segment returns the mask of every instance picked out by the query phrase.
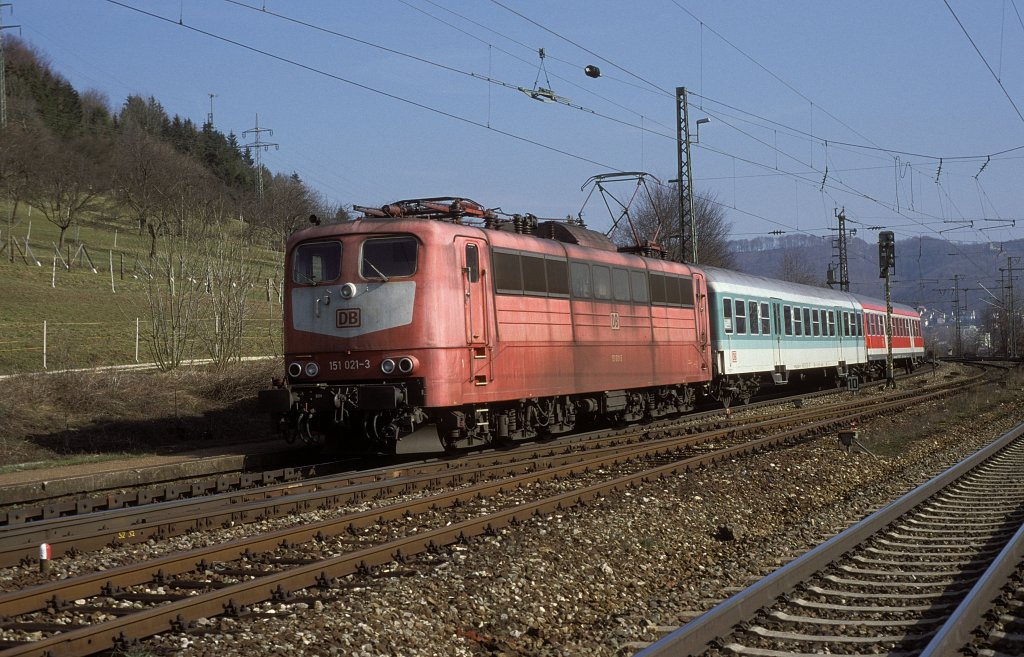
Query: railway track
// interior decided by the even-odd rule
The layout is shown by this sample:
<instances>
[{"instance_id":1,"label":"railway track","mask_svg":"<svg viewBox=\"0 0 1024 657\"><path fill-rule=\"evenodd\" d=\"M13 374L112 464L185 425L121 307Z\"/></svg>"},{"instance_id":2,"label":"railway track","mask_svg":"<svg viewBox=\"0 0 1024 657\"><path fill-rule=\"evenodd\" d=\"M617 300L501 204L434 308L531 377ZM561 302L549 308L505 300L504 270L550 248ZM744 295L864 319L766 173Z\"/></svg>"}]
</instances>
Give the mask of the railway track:
<instances>
[{"instance_id":1,"label":"railway track","mask_svg":"<svg viewBox=\"0 0 1024 657\"><path fill-rule=\"evenodd\" d=\"M881 654L934 657L959 654L1021 655L1020 568L1024 552L1024 425L1018 426L984 449L731 598L641 652L636 657L665 657L681 655L748 655L758 657L818 654Z\"/></svg>"},{"instance_id":2,"label":"railway track","mask_svg":"<svg viewBox=\"0 0 1024 657\"><path fill-rule=\"evenodd\" d=\"M417 476L429 483L422 491L405 490L412 481L400 477L358 491L359 500L408 492L406 498L313 523L272 531L244 539L113 568L102 572L42 584L0 596L0 611L9 618L0 627L1 655L87 654L127 644L138 638L170 630L186 632L194 620L222 614L246 614L255 603L270 599L287 600L298 590L313 596L344 584L341 578L399 562L526 519L532 515L578 504L653 478L677 475L693 468L835 428L851 419L951 393L949 388L909 392L901 399L876 404L872 410L847 408L844 415L831 408L827 418L809 419L767 435L770 425L744 427L757 438L742 438L735 426L722 429L720 434L700 441L690 435L648 435L646 440L575 454L551 454L540 460L520 462L518 474L497 469L490 475L461 471L452 491L428 492L442 485L436 473ZM346 502L356 491L330 492L315 499L270 500L262 507L291 506L290 513L317 505L332 506ZM524 490L544 480L563 490L535 500ZM732 444L709 446L707 440Z\"/></svg>"},{"instance_id":3,"label":"railway track","mask_svg":"<svg viewBox=\"0 0 1024 657\"><path fill-rule=\"evenodd\" d=\"M105 547L167 539L190 532L287 516L313 509L334 507L464 485L468 482L494 481L531 472L556 473L560 467L606 468L609 459L620 460L659 458L664 451L677 460L729 444L744 445L750 435L782 432L802 427L807 434L833 429L904 403L915 403L959 389L965 382L957 381L873 399L847 399L834 404L736 421L703 423L692 420L650 426L639 434L634 431L597 432L568 439L559 443L505 452L491 452L455 460L385 467L221 493L70 516L59 516L12 525L0 530L0 568L29 563L36 559L40 544L49 544L54 557L98 550Z\"/></svg>"},{"instance_id":4,"label":"railway track","mask_svg":"<svg viewBox=\"0 0 1024 657\"><path fill-rule=\"evenodd\" d=\"M4 489L2 496L7 507L0 508L0 532L6 527L66 517L235 492L247 492L263 488L294 489L298 484L326 476L355 470L384 472L407 466L415 467L416 461L444 457L442 453L421 456L411 455L395 458L353 458L309 464L305 463L262 470L223 472L210 476L184 476L179 479L164 478L152 484L129 485L125 483L99 493L95 484L78 483L79 477L73 477L66 486L62 480L48 482L44 485L19 485ZM652 430L686 426L693 432L709 430L724 417L731 417L733 412L716 408L669 420L658 421L644 428ZM836 395L836 389L773 397L738 407L736 413L784 406ZM575 436L559 437L559 443L587 440L600 432L588 432ZM481 451L478 447L460 451L460 457L471 458ZM64 490L75 485L89 493L76 496ZM883 381L864 384L863 389L883 386ZM905 381L925 376L920 373L901 378ZM267 495L274 496L273 490L268 490Z\"/></svg>"}]
</instances>

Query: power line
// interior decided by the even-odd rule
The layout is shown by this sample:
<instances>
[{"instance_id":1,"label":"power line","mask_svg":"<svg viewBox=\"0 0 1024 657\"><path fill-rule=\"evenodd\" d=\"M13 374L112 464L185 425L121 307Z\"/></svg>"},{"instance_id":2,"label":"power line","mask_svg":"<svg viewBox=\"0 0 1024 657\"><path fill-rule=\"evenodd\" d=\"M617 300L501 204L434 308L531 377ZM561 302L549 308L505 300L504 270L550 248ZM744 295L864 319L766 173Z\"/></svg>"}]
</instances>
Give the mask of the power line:
<instances>
[{"instance_id":1,"label":"power line","mask_svg":"<svg viewBox=\"0 0 1024 657\"><path fill-rule=\"evenodd\" d=\"M986 59L947 0L943 0L947 8L950 12L978 55L994 78L1020 119L1024 122L1024 117L996 73Z\"/></svg>"},{"instance_id":2,"label":"power line","mask_svg":"<svg viewBox=\"0 0 1024 657\"><path fill-rule=\"evenodd\" d=\"M208 31L131 6L117 0L105 0L109 3L197 33L308 71L364 90L397 101L455 120L468 124L575 159L613 171L620 171L620 169L580 155L513 133L495 128L471 119L429 106L425 104L348 79L302 63L243 43Z\"/></svg>"}]
</instances>

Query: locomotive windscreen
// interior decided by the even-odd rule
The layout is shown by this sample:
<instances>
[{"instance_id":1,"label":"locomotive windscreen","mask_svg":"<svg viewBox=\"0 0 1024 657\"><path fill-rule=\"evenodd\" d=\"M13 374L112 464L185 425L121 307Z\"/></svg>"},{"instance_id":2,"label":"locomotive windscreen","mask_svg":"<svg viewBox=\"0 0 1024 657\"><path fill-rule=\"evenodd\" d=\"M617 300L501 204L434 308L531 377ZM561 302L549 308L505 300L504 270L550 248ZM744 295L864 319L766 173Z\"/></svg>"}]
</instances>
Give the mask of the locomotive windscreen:
<instances>
[{"instance_id":1,"label":"locomotive windscreen","mask_svg":"<svg viewBox=\"0 0 1024 657\"><path fill-rule=\"evenodd\" d=\"M293 275L292 279L294 283L315 285L322 282L336 280L340 275L341 265L342 243L334 241L329 242L318 242L302 244L296 248L293 258Z\"/></svg>"},{"instance_id":2,"label":"locomotive windscreen","mask_svg":"<svg viewBox=\"0 0 1024 657\"><path fill-rule=\"evenodd\" d=\"M393 277L400 277L411 276L416 272L417 264L417 239L410 235L406 236L368 239L364 242L362 249L361 274L366 279L381 279L386 280Z\"/></svg>"}]
</instances>

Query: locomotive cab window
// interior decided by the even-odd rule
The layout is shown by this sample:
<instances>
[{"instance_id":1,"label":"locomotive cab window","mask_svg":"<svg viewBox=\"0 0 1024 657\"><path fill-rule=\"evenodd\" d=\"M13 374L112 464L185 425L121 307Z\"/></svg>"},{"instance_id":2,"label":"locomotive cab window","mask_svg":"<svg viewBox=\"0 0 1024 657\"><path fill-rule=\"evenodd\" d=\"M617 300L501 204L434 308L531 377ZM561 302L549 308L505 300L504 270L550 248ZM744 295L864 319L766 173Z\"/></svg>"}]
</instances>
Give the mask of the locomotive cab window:
<instances>
[{"instance_id":1,"label":"locomotive cab window","mask_svg":"<svg viewBox=\"0 0 1024 657\"><path fill-rule=\"evenodd\" d=\"M479 252L476 244L467 244L465 248L465 272L467 275L470 283L475 283L479 281L479 275L480 271L479 262Z\"/></svg>"},{"instance_id":2,"label":"locomotive cab window","mask_svg":"<svg viewBox=\"0 0 1024 657\"><path fill-rule=\"evenodd\" d=\"M360 271L363 278L370 279L387 280L394 277L407 277L413 275L417 268L417 239L412 236L402 236L398 237L378 238L367 239L363 244Z\"/></svg>"},{"instance_id":3,"label":"locomotive cab window","mask_svg":"<svg viewBox=\"0 0 1024 657\"><path fill-rule=\"evenodd\" d=\"M342 247L341 242L318 242L299 245L296 249L293 256L293 268L292 279L294 283L316 285L322 282L335 280L340 276Z\"/></svg>"}]
</instances>

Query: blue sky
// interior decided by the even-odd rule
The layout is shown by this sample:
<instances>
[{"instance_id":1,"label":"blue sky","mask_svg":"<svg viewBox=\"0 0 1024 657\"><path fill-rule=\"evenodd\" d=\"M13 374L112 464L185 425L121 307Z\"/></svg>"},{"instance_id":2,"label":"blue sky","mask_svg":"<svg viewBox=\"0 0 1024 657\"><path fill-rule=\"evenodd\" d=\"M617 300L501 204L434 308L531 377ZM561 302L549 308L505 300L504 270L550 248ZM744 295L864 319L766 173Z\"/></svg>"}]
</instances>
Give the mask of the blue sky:
<instances>
[{"instance_id":1,"label":"blue sky","mask_svg":"<svg viewBox=\"0 0 1024 657\"><path fill-rule=\"evenodd\" d=\"M738 239L784 233L828 235L840 207L865 239L875 240L869 225L893 229L899 238L922 235L967 241L1004 241L1024 237L1020 211L1024 175L1024 20L1024 0L834 1L590 0L441 0L315 1L247 0L17 0L3 12L3 24L14 24L78 90L97 89L118 109L129 94L155 95L169 113L205 122L212 94L215 126L239 136L257 123L274 131L262 139L280 145L262 154L270 170L297 174L335 203L377 205L404 198L451 195L469 197L487 206L553 218L583 212L589 227L605 231L612 221L603 204L581 187L595 173L643 170L667 181L676 176L674 88L689 88L691 123L709 117L692 152L695 189L716 195ZM537 79L576 106L538 102L513 87L533 88ZM596 80L582 73L585 65L598 65L604 74ZM539 47L545 49L544 72L540 68Z\"/></svg>"}]
</instances>

